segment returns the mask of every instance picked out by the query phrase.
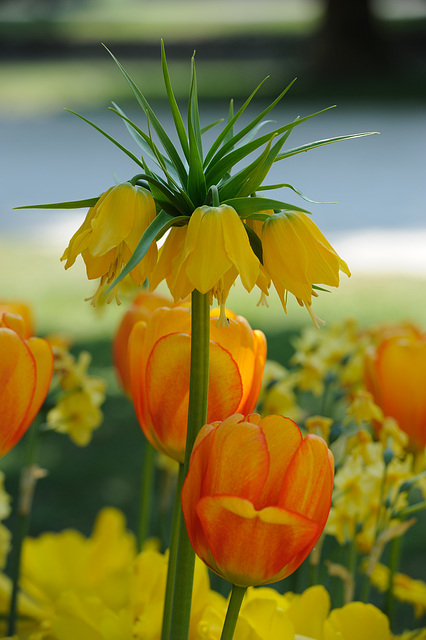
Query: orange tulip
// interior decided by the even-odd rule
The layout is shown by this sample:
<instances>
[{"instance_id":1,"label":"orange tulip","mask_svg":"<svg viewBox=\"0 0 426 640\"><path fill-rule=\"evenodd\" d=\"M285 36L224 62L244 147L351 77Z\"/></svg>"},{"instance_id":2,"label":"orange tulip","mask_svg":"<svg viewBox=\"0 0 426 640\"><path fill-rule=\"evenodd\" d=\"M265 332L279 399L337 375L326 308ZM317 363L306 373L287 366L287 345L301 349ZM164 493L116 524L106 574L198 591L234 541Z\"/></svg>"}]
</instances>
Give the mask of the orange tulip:
<instances>
[{"instance_id":1,"label":"orange tulip","mask_svg":"<svg viewBox=\"0 0 426 640\"><path fill-rule=\"evenodd\" d=\"M365 383L367 388L372 394L376 404L380 406L384 414L397 420L400 427L410 438L415 448L424 448L426 444L426 334L421 334L413 328L406 328L382 341L377 348L367 352L365 363Z\"/></svg>"},{"instance_id":2,"label":"orange tulip","mask_svg":"<svg viewBox=\"0 0 426 640\"><path fill-rule=\"evenodd\" d=\"M0 318L0 455L7 453L22 437L38 412L48 392L53 372L53 356L51 348L48 342L39 338L24 339L25 333L25 324L22 317L12 314L4 313Z\"/></svg>"},{"instance_id":3,"label":"orange tulip","mask_svg":"<svg viewBox=\"0 0 426 640\"><path fill-rule=\"evenodd\" d=\"M148 440L160 451L180 462L184 460L186 439L189 391L191 336L191 319L189 307L175 307L170 309L159 308L147 323L139 321L133 328L129 342L129 360L132 397L139 422ZM221 420L237 411L248 413L254 410L260 389L266 355L266 339L262 332L252 330L245 319L227 310L226 314L229 320L229 327L218 327L219 310L212 310L210 324L211 337L210 346L208 421Z\"/></svg>"},{"instance_id":4,"label":"orange tulip","mask_svg":"<svg viewBox=\"0 0 426 640\"><path fill-rule=\"evenodd\" d=\"M113 342L113 360L119 381L125 393L129 396L131 395L130 384L130 375L128 357L128 343L130 335L134 325L139 321L148 321L155 310L161 307L168 307L172 306L172 301L168 297L155 293L150 293L147 291L142 291L135 299L130 307L123 317L119 326Z\"/></svg>"},{"instance_id":5,"label":"orange tulip","mask_svg":"<svg viewBox=\"0 0 426 640\"><path fill-rule=\"evenodd\" d=\"M259 415L253 414L244 419L242 415L233 415L224 421L205 425L197 436L181 496L183 513L190 541L197 555L214 571L232 583L240 586L261 585L281 580L293 572L305 559L316 543L325 525L330 510L334 471L333 456L322 439L314 435L303 436L294 421L282 416L269 416L261 420Z\"/></svg>"}]
</instances>

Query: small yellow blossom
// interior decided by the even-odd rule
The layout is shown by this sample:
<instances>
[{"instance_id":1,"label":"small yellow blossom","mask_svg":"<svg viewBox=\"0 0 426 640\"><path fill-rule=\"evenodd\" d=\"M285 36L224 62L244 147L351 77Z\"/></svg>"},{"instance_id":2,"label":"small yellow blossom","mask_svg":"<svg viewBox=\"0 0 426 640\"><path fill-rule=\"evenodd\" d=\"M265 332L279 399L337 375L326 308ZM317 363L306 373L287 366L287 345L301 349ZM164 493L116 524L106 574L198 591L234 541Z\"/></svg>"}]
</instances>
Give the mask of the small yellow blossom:
<instances>
[{"instance_id":1,"label":"small yellow blossom","mask_svg":"<svg viewBox=\"0 0 426 640\"><path fill-rule=\"evenodd\" d=\"M152 195L145 189L126 182L109 189L102 195L94 206L90 208L83 223L71 240L61 259L66 261L65 268L67 269L73 265L78 255L81 254L86 266L88 280L101 278L98 290L92 299L92 304L96 305L97 299L117 277L135 250L144 232L156 216L156 207ZM144 258L130 273L135 285L141 285L150 274L155 265L157 256L157 247L153 242Z\"/></svg>"},{"instance_id":2,"label":"small yellow blossom","mask_svg":"<svg viewBox=\"0 0 426 640\"><path fill-rule=\"evenodd\" d=\"M91 441L93 430L99 427L103 419L103 415L100 407L105 400L106 386L106 381L99 377L89 375L87 371L91 360L89 352L81 352L77 360L66 350L64 349L59 352L55 367L58 375L58 384L61 389L56 401L56 405L47 413L47 425L60 433L67 433L75 444L79 446L86 446Z\"/></svg>"},{"instance_id":3,"label":"small yellow blossom","mask_svg":"<svg viewBox=\"0 0 426 640\"><path fill-rule=\"evenodd\" d=\"M93 431L101 425L103 418L103 414L99 407L94 404L92 397L87 391L77 390L63 395L58 401L55 407L50 410L47 415L47 423L50 428L60 433L68 434L72 441L79 446L85 446L89 444L91 440Z\"/></svg>"},{"instance_id":4,"label":"small yellow blossom","mask_svg":"<svg viewBox=\"0 0 426 640\"><path fill-rule=\"evenodd\" d=\"M347 411L348 418L352 419L359 425L365 423L370 423L373 421L382 422L384 417L382 410L374 402L372 394L365 390L360 390L355 393L351 403Z\"/></svg>"},{"instance_id":5,"label":"small yellow blossom","mask_svg":"<svg viewBox=\"0 0 426 640\"><path fill-rule=\"evenodd\" d=\"M331 425L333 424L333 420L330 418L322 416L311 416L305 420L305 427L308 433L312 433L321 437L328 443L329 439Z\"/></svg>"}]
</instances>

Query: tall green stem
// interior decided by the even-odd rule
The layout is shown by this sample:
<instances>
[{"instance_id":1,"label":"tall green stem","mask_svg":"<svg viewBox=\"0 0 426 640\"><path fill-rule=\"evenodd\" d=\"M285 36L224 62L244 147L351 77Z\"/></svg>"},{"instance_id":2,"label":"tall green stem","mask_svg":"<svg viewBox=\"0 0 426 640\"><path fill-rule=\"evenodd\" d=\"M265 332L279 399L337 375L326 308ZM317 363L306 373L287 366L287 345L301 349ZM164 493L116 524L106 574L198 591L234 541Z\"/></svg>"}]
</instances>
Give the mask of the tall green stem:
<instances>
[{"instance_id":1,"label":"tall green stem","mask_svg":"<svg viewBox=\"0 0 426 640\"><path fill-rule=\"evenodd\" d=\"M202 294L194 289L192 294L191 307L191 366L187 431L186 450L182 478L177 488L180 496L181 488L189 467L189 462L194 443L197 435L202 426L206 423L207 415L209 364L210 318L208 294ZM189 631L190 616L195 555L189 541L183 517L180 518L173 603L171 622L170 640L187 640Z\"/></svg>"},{"instance_id":2,"label":"tall green stem","mask_svg":"<svg viewBox=\"0 0 426 640\"><path fill-rule=\"evenodd\" d=\"M142 477L140 505L137 542L138 542L138 551L141 551L144 543L149 533L149 528L151 512L153 490L153 481L155 454L155 448L147 441L145 441L144 446Z\"/></svg>"},{"instance_id":3,"label":"tall green stem","mask_svg":"<svg viewBox=\"0 0 426 640\"><path fill-rule=\"evenodd\" d=\"M179 476L177 482L173 511L170 541L168 567L166 586L161 640L168 640L170 636L170 631L172 611L175 579L179 529L181 517L180 489L183 483L184 473L183 464L179 464Z\"/></svg>"},{"instance_id":4,"label":"tall green stem","mask_svg":"<svg viewBox=\"0 0 426 640\"><path fill-rule=\"evenodd\" d=\"M246 587L244 587L233 585L231 596L221 636L221 640L232 640L242 602L246 591Z\"/></svg>"},{"instance_id":5,"label":"tall green stem","mask_svg":"<svg viewBox=\"0 0 426 640\"><path fill-rule=\"evenodd\" d=\"M38 467L34 464L37 454L37 447L40 433L38 420L31 425L27 437L27 442L26 457L24 465L21 470L15 528L13 538L13 545L11 559L11 569L12 591L9 612L7 636L14 636L16 631L17 606L19 587L20 570L22 549L23 542L27 534L34 490L37 479L44 475Z\"/></svg>"},{"instance_id":6,"label":"tall green stem","mask_svg":"<svg viewBox=\"0 0 426 640\"><path fill-rule=\"evenodd\" d=\"M390 572L388 590L386 596L386 600L385 611L389 619L390 625L392 626L394 620L395 610L394 578L399 566L401 552L402 536L398 536L391 541L390 545L389 566Z\"/></svg>"}]
</instances>

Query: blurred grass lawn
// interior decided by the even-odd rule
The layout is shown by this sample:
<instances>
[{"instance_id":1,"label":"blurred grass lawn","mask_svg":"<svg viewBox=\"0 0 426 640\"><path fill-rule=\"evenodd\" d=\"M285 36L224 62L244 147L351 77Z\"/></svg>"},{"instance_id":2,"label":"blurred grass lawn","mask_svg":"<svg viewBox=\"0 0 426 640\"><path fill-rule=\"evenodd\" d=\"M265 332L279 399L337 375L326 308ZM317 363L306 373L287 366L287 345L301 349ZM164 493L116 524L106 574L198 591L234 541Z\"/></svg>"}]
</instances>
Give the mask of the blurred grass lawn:
<instances>
[{"instance_id":1,"label":"blurred grass lawn","mask_svg":"<svg viewBox=\"0 0 426 640\"><path fill-rule=\"evenodd\" d=\"M24 240L11 239L7 242L0 240L0 285L1 297L28 300L34 308L39 334L58 331L69 332L79 341L94 339L106 339L110 337L126 306L108 305L97 311L83 299L92 296L97 284L86 280L83 262L79 258L74 266L66 272L60 258L65 247L46 243L34 243ZM320 295L314 302L315 312L330 324L350 316L356 318L363 325L378 322L394 322L408 319L426 327L426 304L419 304L419 291L423 290L426 278L425 274L417 276L356 273L349 279L343 274L340 288ZM239 285L231 290L228 306L239 313L246 316L250 323L270 334L296 329L311 323L309 316L290 296L287 316L283 311L277 296L271 291L269 308L256 306L259 297L257 292L248 293Z\"/></svg>"}]
</instances>

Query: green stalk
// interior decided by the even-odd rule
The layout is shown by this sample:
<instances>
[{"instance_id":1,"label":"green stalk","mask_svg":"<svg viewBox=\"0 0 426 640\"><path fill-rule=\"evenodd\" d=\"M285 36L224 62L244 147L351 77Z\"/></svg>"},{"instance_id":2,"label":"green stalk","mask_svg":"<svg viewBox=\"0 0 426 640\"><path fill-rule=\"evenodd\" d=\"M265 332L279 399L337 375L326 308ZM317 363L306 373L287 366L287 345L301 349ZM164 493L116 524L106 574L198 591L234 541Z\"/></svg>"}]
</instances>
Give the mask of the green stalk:
<instances>
[{"instance_id":1,"label":"green stalk","mask_svg":"<svg viewBox=\"0 0 426 640\"><path fill-rule=\"evenodd\" d=\"M148 536L152 504L152 495L155 457L155 448L147 441L144 442L144 450L142 474L141 493L137 541L139 553L141 551L144 543Z\"/></svg>"},{"instance_id":2,"label":"green stalk","mask_svg":"<svg viewBox=\"0 0 426 640\"><path fill-rule=\"evenodd\" d=\"M388 590L386 596L386 600L385 611L389 619L390 625L392 629L394 619L395 611L394 579L395 573L397 572L399 564L401 552L402 536L398 536L391 541L390 547L389 566L390 572Z\"/></svg>"},{"instance_id":3,"label":"green stalk","mask_svg":"<svg viewBox=\"0 0 426 640\"><path fill-rule=\"evenodd\" d=\"M167 579L166 583L165 600L163 616L162 631L161 640L168 640L170 636L170 631L174 590L178 542L179 530L181 515L180 490L182 486L184 477L184 469L183 464L179 464L179 474L177 482L173 511L170 542Z\"/></svg>"},{"instance_id":4,"label":"green stalk","mask_svg":"<svg viewBox=\"0 0 426 640\"><path fill-rule=\"evenodd\" d=\"M209 300L208 294L202 294L196 290L192 291L191 309L191 366L186 450L182 477L176 488L180 496L182 484L188 470L190 457L197 434L207 419L208 382L209 376L209 355L210 323ZM187 640L189 631L195 554L190 544L184 520L182 516L180 519L173 602L170 632L169 640Z\"/></svg>"},{"instance_id":5,"label":"green stalk","mask_svg":"<svg viewBox=\"0 0 426 640\"><path fill-rule=\"evenodd\" d=\"M246 591L246 587L244 587L233 585L227 612L221 636L221 640L232 640L242 602Z\"/></svg>"},{"instance_id":6,"label":"green stalk","mask_svg":"<svg viewBox=\"0 0 426 640\"><path fill-rule=\"evenodd\" d=\"M17 609L22 548L23 542L28 532L29 522L35 485L38 478L42 477L41 470L36 467L34 463L36 459L40 433L39 424L39 420L36 420L30 427L27 437L25 459L25 463L21 470L18 498L17 499L17 510L11 558L11 568L10 575L12 583L12 590L9 611L7 636L14 636L16 631Z\"/></svg>"}]
</instances>

